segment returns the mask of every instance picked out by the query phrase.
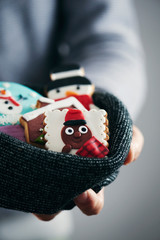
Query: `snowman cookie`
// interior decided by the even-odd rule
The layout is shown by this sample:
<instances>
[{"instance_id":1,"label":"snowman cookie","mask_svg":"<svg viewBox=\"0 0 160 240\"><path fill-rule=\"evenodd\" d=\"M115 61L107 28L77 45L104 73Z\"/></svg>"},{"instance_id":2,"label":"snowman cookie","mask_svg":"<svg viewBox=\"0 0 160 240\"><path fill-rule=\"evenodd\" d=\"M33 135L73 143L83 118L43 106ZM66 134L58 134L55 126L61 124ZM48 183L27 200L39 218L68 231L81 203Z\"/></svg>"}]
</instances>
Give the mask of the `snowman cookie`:
<instances>
[{"instance_id":1,"label":"snowman cookie","mask_svg":"<svg viewBox=\"0 0 160 240\"><path fill-rule=\"evenodd\" d=\"M46 93L48 98L53 99L57 101L63 98L67 98L71 96L74 96L77 100L81 102L87 110L94 108L94 104L92 99L92 95L94 91L95 87L94 86L84 75L84 69L80 67L77 65L65 65L57 68L53 70L53 71L50 75L51 80L48 84L46 88Z\"/></svg>"},{"instance_id":2,"label":"snowman cookie","mask_svg":"<svg viewBox=\"0 0 160 240\"><path fill-rule=\"evenodd\" d=\"M91 155L92 151L92 157L103 157L107 155L109 151L108 148L109 132L108 125L107 114L105 110L96 110L94 109L89 111L85 110L73 109L65 109L61 111L59 110L49 111L45 112L44 125L45 123L44 133L45 133L44 137L46 142L45 147L49 150L66 153L79 155L87 157Z\"/></svg>"},{"instance_id":3,"label":"snowman cookie","mask_svg":"<svg viewBox=\"0 0 160 240\"><path fill-rule=\"evenodd\" d=\"M32 111L35 107L37 101L41 96L41 95L29 88L19 84L11 82L0 82L0 126L10 125L14 125L18 123L19 121L20 116L27 112L28 112Z\"/></svg>"}]
</instances>

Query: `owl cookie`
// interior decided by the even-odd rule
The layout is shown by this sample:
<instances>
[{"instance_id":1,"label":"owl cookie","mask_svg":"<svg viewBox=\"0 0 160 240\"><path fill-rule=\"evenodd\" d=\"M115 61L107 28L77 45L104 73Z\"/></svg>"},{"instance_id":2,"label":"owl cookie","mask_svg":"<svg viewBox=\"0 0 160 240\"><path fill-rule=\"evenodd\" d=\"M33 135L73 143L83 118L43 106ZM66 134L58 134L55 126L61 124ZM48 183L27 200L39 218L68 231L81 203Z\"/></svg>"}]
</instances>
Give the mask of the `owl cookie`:
<instances>
[{"instance_id":1,"label":"owl cookie","mask_svg":"<svg viewBox=\"0 0 160 240\"><path fill-rule=\"evenodd\" d=\"M65 109L61 111L59 110L49 111L45 112L44 124L45 124L44 132L45 132L44 138L46 142L45 145L46 149L54 151L66 153L75 154L87 157L91 155L90 151L93 153L91 157L103 157L107 155L109 151L108 148L109 132L108 125L107 114L105 110L96 110L94 109L89 111L85 110L73 109ZM97 151L94 150L97 149Z\"/></svg>"},{"instance_id":2,"label":"owl cookie","mask_svg":"<svg viewBox=\"0 0 160 240\"><path fill-rule=\"evenodd\" d=\"M10 125L14 125L18 123L19 121L20 116L28 112L32 111L35 107L37 101L41 96L41 95L29 88L19 84L11 82L0 82L0 126Z\"/></svg>"}]
</instances>

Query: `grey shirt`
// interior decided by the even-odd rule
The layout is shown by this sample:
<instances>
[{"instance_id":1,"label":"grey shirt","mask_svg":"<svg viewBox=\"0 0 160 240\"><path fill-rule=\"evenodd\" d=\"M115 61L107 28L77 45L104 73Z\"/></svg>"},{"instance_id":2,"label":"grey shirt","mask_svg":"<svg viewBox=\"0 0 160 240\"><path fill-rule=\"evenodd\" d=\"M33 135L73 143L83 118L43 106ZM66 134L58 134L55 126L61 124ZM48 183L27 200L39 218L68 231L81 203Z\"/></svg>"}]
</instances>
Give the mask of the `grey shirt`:
<instances>
[{"instance_id":1,"label":"grey shirt","mask_svg":"<svg viewBox=\"0 0 160 240\"><path fill-rule=\"evenodd\" d=\"M137 32L137 26L132 0L44 0L18 0L14 1L8 0L0 0L0 81L13 81L31 85L44 85L47 79L51 68L61 63L80 63L86 69L86 74L96 85L113 93L121 99L127 106L132 116L136 117L142 105L145 91L145 76L143 66L143 56L141 46Z\"/></svg>"}]
</instances>

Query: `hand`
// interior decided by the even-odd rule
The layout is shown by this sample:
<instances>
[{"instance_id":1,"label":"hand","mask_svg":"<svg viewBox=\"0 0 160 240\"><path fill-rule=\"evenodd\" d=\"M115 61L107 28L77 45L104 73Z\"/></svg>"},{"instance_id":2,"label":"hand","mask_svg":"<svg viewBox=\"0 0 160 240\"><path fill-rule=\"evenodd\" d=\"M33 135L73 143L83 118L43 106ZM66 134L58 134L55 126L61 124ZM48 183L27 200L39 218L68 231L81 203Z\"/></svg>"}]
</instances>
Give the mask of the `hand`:
<instances>
[{"instance_id":1,"label":"hand","mask_svg":"<svg viewBox=\"0 0 160 240\"><path fill-rule=\"evenodd\" d=\"M104 205L104 187L101 191L96 194L92 189L90 189L76 197L74 200L75 203L82 212L88 216L95 215L99 214L102 209Z\"/></svg>"},{"instance_id":2,"label":"hand","mask_svg":"<svg viewBox=\"0 0 160 240\"><path fill-rule=\"evenodd\" d=\"M34 214L33 212L33 216L34 215L40 220L45 221L49 221L56 217L60 212L59 212L55 214L46 215L48 214Z\"/></svg>"},{"instance_id":3,"label":"hand","mask_svg":"<svg viewBox=\"0 0 160 240\"><path fill-rule=\"evenodd\" d=\"M129 153L124 163L124 165L126 165L136 160L140 154L142 150L144 142L144 138L140 130L134 125L133 126L133 135L131 144L130 148Z\"/></svg>"},{"instance_id":4,"label":"hand","mask_svg":"<svg viewBox=\"0 0 160 240\"><path fill-rule=\"evenodd\" d=\"M81 211L85 214L89 216L93 215L97 215L102 209L104 204L104 189L102 189L97 195L94 191L90 189L85 192L81 194L77 197L74 200L75 203ZM42 214L34 214L39 220L48 221L49 221L56 217L60 212L55 214L50 215Z\"/></svg>"}]
</instances>

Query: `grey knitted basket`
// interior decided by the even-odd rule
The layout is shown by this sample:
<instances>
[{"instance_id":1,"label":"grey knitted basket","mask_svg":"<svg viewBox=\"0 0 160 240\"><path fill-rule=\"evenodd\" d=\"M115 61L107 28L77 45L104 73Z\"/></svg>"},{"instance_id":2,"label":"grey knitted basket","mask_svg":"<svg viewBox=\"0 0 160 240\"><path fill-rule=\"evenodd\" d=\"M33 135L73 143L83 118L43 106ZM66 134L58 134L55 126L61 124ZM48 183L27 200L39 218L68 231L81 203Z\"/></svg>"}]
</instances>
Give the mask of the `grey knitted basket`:
<instances>
[{"instance_id":1,"label":"grey knitted basket","mask_svg":"<svg viewBox=\"0 0 160 240\"><path fill-rule=\"evenodd\" d=\"M123 164L129 151L132 134L132 122L128 112L124 105L115 97L108 93L100 93L96 92L93 96L94 103L99 107L106 110L108 112L110 136L109 144L110 152L108 157L99 159L95 158L86 158L73 155L54 152L41 149L35 147L4 134L0 132L0 207L41 214L52 214L64 209L71 209L74 205L73 198L91 187L97 192L104 186L109 184L116 178L119 169Z\"/></svg>"}]
</instances>

